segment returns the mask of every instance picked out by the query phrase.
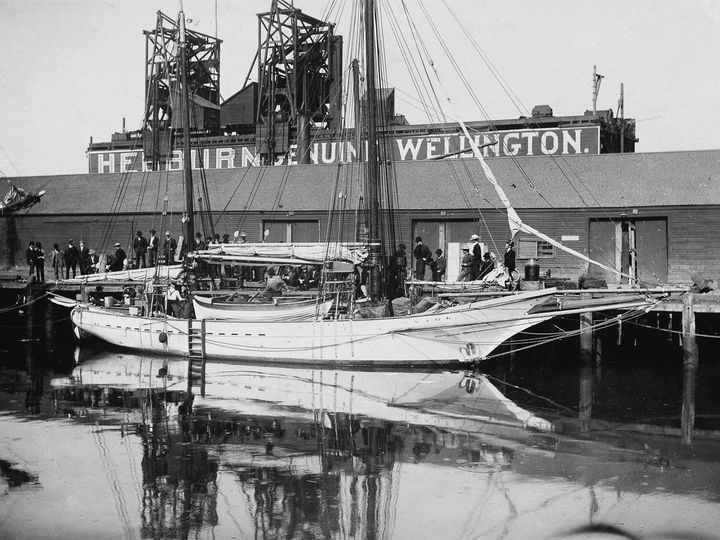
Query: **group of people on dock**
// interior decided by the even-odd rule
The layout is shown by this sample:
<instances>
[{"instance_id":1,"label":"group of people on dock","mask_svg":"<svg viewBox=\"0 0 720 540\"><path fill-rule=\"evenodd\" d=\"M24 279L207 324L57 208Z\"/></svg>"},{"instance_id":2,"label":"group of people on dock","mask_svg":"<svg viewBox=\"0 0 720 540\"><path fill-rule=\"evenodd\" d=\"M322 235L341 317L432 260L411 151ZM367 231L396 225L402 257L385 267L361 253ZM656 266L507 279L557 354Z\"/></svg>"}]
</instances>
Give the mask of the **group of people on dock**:
<instances>
[{"instance_id":1,"label":"group of people on dock","mask_svg":"<svg viewBox=\"0 0 720 540\"><path fill-rule=\"evenodd\" d=\"M73 278L79 275L84 275L108 271L117 271L138 268L153 267L163 262L176 263L177 242L167 230L162 245L154 229L150 229L150 236L146 239L141 230L137 232L132 244L132 258L128 257L120 242L114 242L114 253L102 257L95 250L88 247L85 241L80 240L78 246L71 238L63 248L57 243L53 244L53 249L47 254L43 248L41 242L30 241L26 249L26 258L30 281L45 282L45 264L52 268L54 281Z\"/></svg>"},{"instance_id":2,"label":"group of people on dock","mask_svg":"<svg viewBox=\"0 0 720 540\"><path fill-rule=\"evenodd\" d=\"M511 240L506 243L502 263L493 252L483 251L480 241L480 237L473 233L467 246L461 248L460 272L455 281L471 281L484 279L499 267L503 268L511 279L516 268L516 253L514 249L514 242ZM414 269L414 276L416 280L433 281L445 281L447 266L447 261L441 248L435 251L435 259L430 248L423 243L423 238L418 235L415 239L415 247L412 252L415 260Z\"/></svg>"},{"instance_id":3,"label":"group of people on dock","mask_svg":"<svg viewBox=\"0 0 720 540\"><path fill-rule=\"evenodd\" d=\"M45 272L46 258L53 271L55 281L59 281L64 278L69 280L72 271L72 278L76 277L78 266L81 274L89 273L93 263L93 258L96 257L95 251L88 248L84 241L80 241L77 247L73 239L69 239L66 247L61 249L59 243L54 243L52 251L47 255L40 242L30 241L26 250L26 258L29 269L29 280L34 280L41 283L45 281Z\"/></svg>"}]
</instances>

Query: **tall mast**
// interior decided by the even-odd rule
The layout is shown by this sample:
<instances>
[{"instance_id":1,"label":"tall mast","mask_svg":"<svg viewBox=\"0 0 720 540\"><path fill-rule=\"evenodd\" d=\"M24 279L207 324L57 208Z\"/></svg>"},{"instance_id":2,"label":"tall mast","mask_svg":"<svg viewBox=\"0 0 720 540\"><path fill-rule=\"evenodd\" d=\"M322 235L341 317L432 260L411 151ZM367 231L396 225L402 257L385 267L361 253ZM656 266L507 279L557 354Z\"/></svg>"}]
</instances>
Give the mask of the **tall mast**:
<instances>
[{"instance_id":1,"label":"tall mast","mask_svg":"<svg viewBox=\"0 0 720 540\"><path fill-rule=\"evenodd\" d=\"M368 116L367 121L368 131L367 142L368 146L367 155L367 193L370 218L368 227L370 247L369 252L370 275L369 276L368 291L371 298L376 299L380 293L380 270L379 266L381 255L379 232L379 166L377 158L377 127L375 74L374 0L365 0L366 87Z\"/></svg>"},{"instance_id":2,"label":"tall mast","mask_svg":"<svg viewBox=\"0 0 720 540\"><path fill-rule=\"evenodd\" d=\"M179 42L180 58L179 67L181 88L183 140L183 162L185 193L185 210L186 214L185 229L185 239L186 251L194 251L194 216L193 199L194 195L192 173L192 166L190 144L190 104L187 74L186 29L184 11L179 11Z\"/></svg>"}]
</instances>

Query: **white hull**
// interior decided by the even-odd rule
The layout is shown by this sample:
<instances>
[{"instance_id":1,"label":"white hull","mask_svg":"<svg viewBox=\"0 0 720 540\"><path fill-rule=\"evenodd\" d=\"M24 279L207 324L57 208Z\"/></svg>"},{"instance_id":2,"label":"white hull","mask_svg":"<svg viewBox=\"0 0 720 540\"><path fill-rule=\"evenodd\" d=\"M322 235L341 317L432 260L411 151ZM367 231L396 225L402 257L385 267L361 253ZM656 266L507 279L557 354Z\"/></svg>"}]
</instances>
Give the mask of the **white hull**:
<instances>
[{"instance_id":1,"label":"white hull","mask_svg":"<svg viewBox=\"0 0 720 540\"><path fill-rule=\"evenodd\" d=\"M556 290L549 289L467 304L432 313L393 318L372 319L257 322L222 320L189 321L184 319L139 317L92 306L77 306L72 313L73 323L82 331L119 346L174 355L189 355L188 336L190 328L204 328L204 351L206 357L243 360L261 360L330 365L429 365L452 364L469 358L483 359L503 342L520 332L553 316L544 314L528 315L529 311L552 296ZM468 355L467 344L472 344Z\"/></svg>"},{"instance_id":2,"label":"white hull","mask_svg":"<svg viewBox=\"0 0 720 540\"><path fill-rule=\"evenodd\" d=\"M118 346L174 355L189 355L189 336L191 328L200 334L205 357L238 360L288 362L299 364L331 366L358 365L401 366L454 364L458 362L484 359L503 342L532 326L560 315L594 311L648 308L653 300L641 299L570 309L534 312L533 308L545 302L555 294L555 289L545 289L460 305L430 313L393 318L372 319L253 322L234 320L194 320L141 317L99 307L80 305L73 309L71 318L78 329Z\"/></svg>"},{"instance_id":3,"label":"white hull","mask_svg":"<svg viewBox=\"0 0 720 540\"><path fill-rule=\"evenodd\" d=\"M263 304L257 303L237 303L217 301L213 302L211 298L200 296L193 296L193 303L196 319L229 319L253 322L274 321L305 321L324 316L332 305L332 300L320 304L315 300L285 300L280 302Z\"/></svg>"}]
</instances>

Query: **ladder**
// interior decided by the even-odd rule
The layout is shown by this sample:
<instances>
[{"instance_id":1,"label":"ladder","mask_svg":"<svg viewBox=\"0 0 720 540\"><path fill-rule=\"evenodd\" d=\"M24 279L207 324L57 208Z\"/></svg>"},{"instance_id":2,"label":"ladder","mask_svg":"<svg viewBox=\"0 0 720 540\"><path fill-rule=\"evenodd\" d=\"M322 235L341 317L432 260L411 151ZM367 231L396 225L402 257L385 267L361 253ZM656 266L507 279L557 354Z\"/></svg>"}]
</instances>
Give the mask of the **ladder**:
<instances>
[{"instance_id":1,"label":"ladder","mask_svg":"<svg viewBox=\"0 0 720 540\"><path fill-rule=\"evenodd\" d=\"M188 364L188 393L199 393L203 398L205 395L205 320L188 319L188 355L189 359Z\"/></svg>"}]
</instances>

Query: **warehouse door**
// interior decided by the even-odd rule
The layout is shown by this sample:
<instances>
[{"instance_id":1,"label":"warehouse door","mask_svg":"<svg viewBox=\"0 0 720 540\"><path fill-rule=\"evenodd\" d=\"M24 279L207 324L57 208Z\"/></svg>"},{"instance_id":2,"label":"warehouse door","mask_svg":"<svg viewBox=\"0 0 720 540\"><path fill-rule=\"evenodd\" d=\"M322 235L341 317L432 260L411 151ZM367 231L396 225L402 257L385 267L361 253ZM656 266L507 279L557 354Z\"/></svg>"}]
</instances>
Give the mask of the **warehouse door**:
<instances>
[{"instance_id":1,"label":"warehouse door","mask_svg":"<svg viewBox=\"0 0 720 540\"><path fill-rule=\"evenodd\" d=\"M413 239L418 236L423 237L423 243L429 246L434 255L437 248L442 249L445 256L447 265L446 280L454 280L460 270L461 255L460 251L462 247L467 247L471 234L479 234L479 226L477 220L469 220L417 220L413 222ZM412 251L416 243L412 242L408 253L409 259L409 264L413 265ZM480 238L483 243L487 243L487 238Z\"/></svg>"},{"instance_id":2,"label":"warehouse door","mask_svg":"<svg viewBox=\"0 0 720 540\"><path fill-rule=\"evenodd\" d=\"M590 220L588 257L634 278L634 280L646 284L666 283L667 279L668 264L667 241L667 220L662 218L613 221L609 220ZM618 274L591 264L588 271L591 276L605 280L610 284L619 284L622 278ZM621 282L628 283L628 278L623 277Z\"/></svg>"}]
</instances>

